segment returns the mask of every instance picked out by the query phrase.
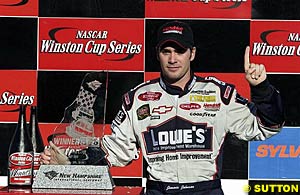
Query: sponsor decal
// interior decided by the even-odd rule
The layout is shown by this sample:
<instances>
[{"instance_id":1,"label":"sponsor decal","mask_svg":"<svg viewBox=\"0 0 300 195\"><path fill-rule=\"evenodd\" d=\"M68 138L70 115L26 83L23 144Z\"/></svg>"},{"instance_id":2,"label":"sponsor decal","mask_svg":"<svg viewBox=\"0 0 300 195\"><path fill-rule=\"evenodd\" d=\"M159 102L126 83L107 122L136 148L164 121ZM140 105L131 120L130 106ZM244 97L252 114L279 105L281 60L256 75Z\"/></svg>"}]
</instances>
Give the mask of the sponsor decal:
<instances>
[{"instance_id":1,"label":"sponsor decal","mask_svg":"<svg viewBox=\"0 0 300 195\"><path fill-rule=\"evenodd\" d=\"M129 103L131 103L130 98L128 93L127 92L124 96L125 103L127 106L131 104Z\"/></svg>"},{"instance_id":2,"label":"sponsor decal","mask_svg":"<svg viewBox=\"0 0 300 195\"><path fill-rule=\"evenodd\" d=\"M250 147L249 156L250 154L249 163L249 178L259 178L282 179L282 178L289 179L300 179L300 173L299 166L300 150L299 139L300 133L299 128L291 127L284 127L279 134L270 138L266 140L255 143L256 142L250 142ZM289 167L288 169L285 167Z\"/></svg>"},{"instance_id":3,"label":"sponsor decal","mask_svg":"<svg viewBox=\"0 0 300 195\"><path fill-rule=\"evenodd\" d=\"M248 99L245 98L238 94L236 94L235 102L236 101L238 103L245 105L248 103Z\"/></svg>"},{"instance_id":4,"label":"sponsor decal","mask_svg":"<svg viewBox=\"0 0 300 195\"><path fill-rule=\"evenodd\" d=\"M212 93L214 93L215 95L216 91L212 90L208 90L204 89L202 90L195 90L191 91L191 94L196 93L194 94L208 95Z\"/></svg>"},{"instance_id":5,"label":"sponsor decal","mask_svg":"<svg viewBox=\"0 0 300 195\"><path fill-rule=\"evenodd\" d=\"M216 102L216 96L214 95L190 95L190 101L193 102Z\"/></svg>"},{"instance_id":6,"label":"sponsor decal","mask_svg":"<svg viewBox=\"0 0 300 195\"><path fill-rule=\"evenodd\" d=\"M148 0L145 2L146 8L146 17L153 17L157 16L162 17L207 17L217 18L221 17L222 18L226 17L237 18L250 18L251 0ZM180 8L186 10L185 13L179 11ZM237 11L241 11L243 13L236 14ZM169 12L167 12L167 7L169 7ZM155 6L157 10L155 11Z\"/></svg>"},{"instance_id":7,"label":"sponsor decal","mask_svg":"<svg viewBox=\"0 0 300 195\"><path fill-rule=\"evenodd\" d=\"M123 110L119 110L114 120L119 126L126 118L126 115L124 111Z\"/></svg>"},{"instance_id":8,"label":"sponsor decal","mask_svg":"<svg viewBox=\"0 0 300 195\"><path fill-rule=\"evenodd\" d=\"M152 92L148 91L150 92L145 92L141 94L138 95L138 99L142 101L156 101L160 100L160 99L162 95L162 93L160 92Z\"/></svg>"},{"instance_id":9,"label":"sponsor decal","mask_svg":"<svg viewBox=\"0 0 300 195\"><path fill-rule=\"evenodd\" d=\"M9 175L10 173L9 179L9 183L12 184L18 184L16 185L24 184L26 185L31 184L32 170L31 168L25 168L15 167L11 167L10 170Z\"/></svg>"},{"instance_id":10,"label":"sponsor decal","mask_svg":"<svg viewBox=\"0 0 300 195\"><path fill-rule=\"evenodd\" d=\"M205 103L203 106L206 111L219 111L221 106L221 103L215 103L209 104L211 103Z\"/></svg>"},{"instance_id":11,"label":"sponsor decal","mask_svg":"<svg viewBox=\"0 0 300 195\"><path fill-rule=\"evenodd\" d=\"M205 77L205 80L209 80L214 81L219 84L224 86L227 84L225 82L221 81L218 79L212 76L207 76L209 77Z\"/></svg>"},{"instance_id":12,"label":"sponsor decal","mask_svg":"<svg viewBox=\"0 0 300 195\"><path fill-rule=\"evenodd\" d=\"M160 119L160 116L158 115L152 115L150 118L150 120L153 120Z\"/></svg>"},{"instance_id":13,"label":"sponsor decal","mask_svg":"<svg viewBox=\"0 0 300 195\"><path fill-rule=\"evenodd\" d=\"M162 31L164 32L162 33L168 34L169 33L173 33L182 34L183 30L183 27L173 26L167 26L169 27L165 27Z\"/></svg>"},{"instance_id":14,"label":"sponsor decal","mask_svg":"<svg viewBox=\"0 0 300 195\"><path fill-rule=\"evenodd\" d=\"M180 104L180 106L179 107L184 110L194 110L202 108L200 107L202 106L196 103L187 103L185 104Z\"/></svg>"},{"instance_id":15,"label":"sponsor decal","mask_svg":"<svg viewBox=\"0 0 300 195\"><path fill-rule=\"evenodd\" d=\"M191 151L195 150L196 151L212 151L212 139L213 127L207 127L207 124L202 123L198 124L191 123L191 122L181 118L177 117L172 119L167 122L157 126L148 127L147 131L143 132L143 136L145 141L147 154L159 152L160 153L176 151L187 151L185 150ZM173 128L176 126L178 128Z\"/></svg>"},{"instance_id":16,"label":"sponsor decal","mask_svg":"<svg viewBox=\"0 0 300 195\"><path fill-rule=\"evenodd\" d=\"M136 110L137 116L138 116L138 120L142 120L148 117L149 115L150 117L150 109L149 104L144 104L146 105L143 105Z\"/></svg>"},{"instance_id":17,"label":"sponsor decal","mask_svg":"<svg viewBox=\"0 0 300 195\"><path fill-rule=\"evenodd\" d=\"M299 72L300 68L298 65L300 61L300 44L299 46L300 38L300 34L299 21L292 22L292 21L283 22L273 21L266 22L256 21L251 21L251 29L255 29L251 33L251 54L254 60L266 65L266 67L269 71L278 72Z\"/></svg>"},{"instance_id":18,"label":"sponsor decal","mask_svg":"<svg viewBox=\"0 0 300 195\"><path fill-rule=\"evenodd\" d=\"M198 112L193 112L189 114L191 115L189 116L203 117L214 117L217 115L214 113L210 113L206 112L202 113Z\"/></svg>"},{"instance_id":19,"label":"sponsor decal","mask_svg":"<svg viewBox=\"0 0 300 195\"><path fill-rule=\"evenodd\" d=\"M61 20L45 18L40 21L40 34L39 38L40 65L41 68L70 68L70 66L74 69L87 69L83 64L89 64L89 69L108 69L107 64L109 65L110 69L134 70L138 70L143 67L136 67L143 58L143 35L131 36L134 29L141 33L143 29L143 21L136 20L130 21L113 20L99 19L86 20L80 19L73 19L68 21L63 19ZM57 63L61 67L49 67L52 66L58 66ZM123 29L121 34L119 29ZM121 61L124 66L120 66Z\"/></svg>"},{"instance_id":20,"label":"sponsor decal","mask_svg":"<svg viewBox=\"0 0 300 195\"><path fill-rule=\"evenodd\" d=\"M264 145L259 145L256 152L256 157L262 158L266 157L275 158L277 157L282 158L299 158L300 156L300 146L298 145L272 145L262 144Z\"/></svg>"},{"instance_id":21,"label":"sponsor decal","mask_svg":"<svg viewBox=\"0 0 300 195\"><path fill-rule=\"evenodd\" d=\"M228 86L227 86L225 91L223 97L227 99L229 96L232 89L232 87Z\"/></svg>"},{"instance_id":22,"label":"sponsor decal","mask_svg":"<svg viewBox=\"0 0 300 195\"><path fill-rule=\"evenodd\" d=\"M153 108L152 113L165 114L172 111L173 107L174 106L167 106L163 105L165 106L160 106L156 108Z\"/></svg>"},{"instance_id":23,"label":"sponsor decal","mask_svg":"<svg viewBox=\"0 0 300 195\"><path fill-rule=\"evenodd\" d=\"M208 159L212 159L212 157L213 153L200 152L198 153L181 153L171 154L167 154L160 156L151 157L147 157L148 162L151 163L161 162L170 161L175 161L180 159L187 160L197 160Z\"/></svg>"},{"instance_id":24,"label":"sponsor decal","mask_svg":"<svg viewBox=\"0 0 300 195\"><path fill-rule=\"evenodd\" d=\"M14 153L12 154L11 154L9 158L9 162L13 165L18 165L22 166L31 165L33 161L33 157L31 153Z\"/></svg>"}]
</instances>

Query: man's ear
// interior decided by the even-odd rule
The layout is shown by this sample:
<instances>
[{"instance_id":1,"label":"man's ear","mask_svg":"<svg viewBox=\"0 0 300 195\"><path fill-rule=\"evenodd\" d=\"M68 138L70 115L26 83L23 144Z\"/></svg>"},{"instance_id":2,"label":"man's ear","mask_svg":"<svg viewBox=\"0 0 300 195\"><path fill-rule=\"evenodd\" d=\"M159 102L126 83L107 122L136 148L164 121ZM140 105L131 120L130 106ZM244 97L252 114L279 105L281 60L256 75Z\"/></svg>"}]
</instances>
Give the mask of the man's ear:
<instances>
[{"instance_id":1,"label":"man's ear","mask_svg":"<svg viewBox=\"0 0 300 195\"><path fill-rule=\"evenodd\" d=\"M195 47L191 48L190 62L191 61L193 61L195 57L196 53L196 47Z\"/></svg>"}]
</instances>

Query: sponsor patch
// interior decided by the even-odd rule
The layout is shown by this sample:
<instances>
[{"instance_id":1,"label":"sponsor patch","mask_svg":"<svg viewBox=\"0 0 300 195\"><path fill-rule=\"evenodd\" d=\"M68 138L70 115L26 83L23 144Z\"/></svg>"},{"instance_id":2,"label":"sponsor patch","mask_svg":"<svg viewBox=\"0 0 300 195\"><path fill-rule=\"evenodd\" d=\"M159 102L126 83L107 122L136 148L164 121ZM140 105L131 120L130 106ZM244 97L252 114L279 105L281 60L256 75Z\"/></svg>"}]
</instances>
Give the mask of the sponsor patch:
<instances>
[{"instance_id":1,"label":"sponsor patch","mask_svg":"<svg viewBox=\"0 0 300 195\"><path fill-rule=\"evenodd\" d=\"M202 152L200 153L197 152L193 153L181 153L169 154L165 154L161 156L155 155L155 157L147 157L147 159L149 163L153 163L169 161L176 161L180 159L181 160L203 160L212 159L213 152L212 154L212 152L206 153L208 152Z\"/></svg>"},{"instance_id":2,"label":"sponsor patch","mask_svg":"<svg viewBox=\"0 0 300 195\"><path fill-rule=\"evenodd\" d=\"M179 107L184 110L191 110L200 109L201 107L202 106L196 103L187 103L185 104L180 104L180 106Z\"/></svg>"},{"instance_id":3,"label":"sponsor patch","mask_svg":"<svg viewBox=\"0 0 300 195\"><path fill-rule=\"evenodd\" d=\"M157 101L161 98L162 94L161 92L146 92L138 95L138 99L142 101Z\"/></svg>"},{"instance_id":4,"label":"sponsor patch","mask_svg":"<svg viewBox=\"0 0 300 195\"><path fill-rule=\"evenodd\" d=\"M192 112L191 111L190 116L201 117L214 117L217 115L215 113L203 112L204 113L200 112Z\"/></svg>"},{"instance_id":5,"label":"sponsor patch","mask_svg":"<svg viewBox=\"0 0 300 195\"><path fill-rule=\"evenodd\" d=\"M203 106L206 111L219 111L221 106L221 103L205 103Z\"/></svg>"},{"instance_id":6,"label":"sponsor patch","mask_svg":"<svg viewBox=\"0 0 300 195\"><path fill-rule=\"evenodd\" d=\"M126 118L126 115L124 111L123 110L119 110L119 111L116 116L114 120L119 126Z\"/></svg>"},{"instance_id":7,"label":"sponsor patch","mask_svg":"<svg viewBox=\"0 0 300 195\"><path fill-rule=\"evenodd\" d=\"M233 87L227 86L224 94L223 97L227 99L229 96L232 89L232 88Z\"/></svg>"},{"instance_id":8,"label":"sponsor patch","mask_svg":"<svg viewBox=\"0 0 300 195\"><path fill-rule=\"evenodd\" d=\"M191 94L195 93L194 94L208 95L213 93L214 94L217 92L213 90L199 89L201 90L195 90L191 91Z\"/></svg>"},{"instance_id":9,"label":"sponsor patch","mask_svg":"<svg viewBox=\"0 0 300 195\"><path fill-rule=\"evenodd\" d=\"M160 116L158 115L152 115L151 117L150 115L150 120L153 120L160 119Z\"/></svg>"},{"instance_id":10,"label":"sponsor patch","mask_svg":"<svg viewBox=\"0 0 300 195\"><path fill-rule=\"evenodd\" d=\"M125 103L127 106L131 104L129 103L131 103L130 98L128 93L127 92L124 96Z\"/></svg>"},{"instance_id":11,"label":"sponsor patch","mask_svg":"<svg viewBox=\"0 0 300 195\"><path fill-rule=\"evenodd\" d=\"M193 102L216 102L216 96L214 95L190 95L190 101Z\"/></svg>"},{"instance_id":12,"label":"sponsor patch","mask_svg":"<svg viewBox=\"0 0 300 195\"><path fill-rule=\"evenodd\" d=\"M227 84L225 82L221 81L218 79L212 76L207 76L209 77L205 77L205 80L208 80L213 81L221 85L225 86Z\"/></svg>"},{"instance_id":13,"label":"sponsor patch","mask_svg":"<svg viewBox=\"0 0 300 195\"><path fill-rule=\"evenodd\" d=\"M148 117L149 115L150 117L150 109L149 104L144 104L146 105L143 105L136 110L137 115L138 119L138 120L142 120Z\"/></svg>"},{"instance_id":14,"label":"sponsor patch","mask_svg":"<svg viewBox=\"0 0 300 195\"><path fill-rule=\"evenodd\" d=\"M248 99L245 98L238 94L236 94L235 102L236 101L238 103L245 105L248 103Z\"/></svg>"},{"instance_id":15,"label":"sponsor patch","mask_svg":"<svg viewBox=\"0 0 300 195\"><path fill-rule=\"evenodd\" d=\"M153 108L152 113L165 114L171 111L172 111L173 107L174 106L169 106L163 105L165 106L160 106L156 108Z\"/></svg>"},{"instance_id":16,"label":"sponsor patch","mask_svg":"<svg viewBox=\"0 0 300 195\"><path fill-rule=\"evenodd\" d=\"M160 152L160 153L176 151L180 152L181 151L212 151L212 140L213 128L206 125L208 124L191 124L191 122L183 119L179 117L180 118L174 118L163 124L156 126L148 127L147 131L143 132L144 140L145 140L144 144L146 144L146 149L148 154L153 153ZM178 128L175 128L175 123L177 124L176 127Z\"/></svg>"}]
</instances>

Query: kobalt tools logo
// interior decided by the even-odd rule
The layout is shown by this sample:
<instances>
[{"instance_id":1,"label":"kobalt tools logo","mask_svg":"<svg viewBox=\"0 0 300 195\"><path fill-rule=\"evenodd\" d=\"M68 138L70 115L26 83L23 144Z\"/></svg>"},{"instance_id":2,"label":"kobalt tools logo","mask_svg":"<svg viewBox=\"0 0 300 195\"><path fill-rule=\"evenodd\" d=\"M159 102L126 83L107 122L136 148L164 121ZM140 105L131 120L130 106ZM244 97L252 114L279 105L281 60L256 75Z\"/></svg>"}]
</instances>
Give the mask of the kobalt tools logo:
<instances>
[{"instance_id":1,"label":"kobalt tools logo","mask_svg":"<svg viewBox=\"0 0 300 195\"><path fill-rule=\"evenodd\" d=\"M233 9L238 7L242 4L241 3L247 2L247 0L149 0L147 1L158 2L174 2L172 3L178 2L182 2L180 3L187 2L200 3L209 4L210 2L214 2L218 3L219 2L225 3L229 3L231 4L227 6L217 7L214 8L218 9Z\"/></svg>"},{"instance_id":2,"label":"kobalt tools logo","mask_svg":"<svg viewBox=\"0 0 300 195\"><path fill-rule=\"evenodd\" d=\"M300 33L298 32L290 32L286 30L274 29L262 32L260 35L260 40L261 38L262 42L254 42L253 44L253 48L252 55L255 56L296 56L294 55L300 56L300 48L299 44L300 40ZM278 42L277 43L272 43L272 42ZM281 39L281 43L278 43L280 41Z\"/></svg>"},{"instance_id":3,"label":"kobalt tools logo","mask_svg":"<svg viewBox=\"0 0 300 195\"><path fill-rule=\"evenodd\" d=\"M16 3L16 1L12 1L12 3L0 4L2 6L21 6L27 4L29 0L20 0L20 1Z\"/></svg>"},{"instance_id":4,"label":"kobalt tools logo","mask_svg":"<svg viewBox=\"0 0 300 195\"><path fill-rule=\"evenodd\" d=\"M100 56L104 54L122 54L126 56L121 58L115 59L105 59L111 61L120 61L129 60L133 58L135 54L140 54L142 50L142 44L138 43L133 43L132 41L124 42L115 39L108 42L109 32L106 30L81 30L76 28L70 27L58 27L50 30L48 34L50 38L49 40L41 40L41 47L40 49L41 53L54 53L77 54L83 53L88 54L92 54ZM57 37L58 33L62 34L66 34L66 32L70 32L67 36L71 33L75 34L73 38L75 41L59 41ZM78 42L78 40L82 40L82 43Z\"/></svg>"},{"instance_id":5,"label":"kobalt tools logo","mask_svg":"<svg viewBox=\"0 0 300 195\"><path fill-rule=\"evenodd\" d=\"M212 148L212 135L213 131L212 127L207 127L207 124L194 124L189 121L183 119L179 117L177 117L161 125L150 127L148 127L146 132L143 133L146 145L147 153L161 152L180 151L192 150L203 151L210 151ZM179 128L174 129L175 126Z\"/></svg>"}]
</instances>

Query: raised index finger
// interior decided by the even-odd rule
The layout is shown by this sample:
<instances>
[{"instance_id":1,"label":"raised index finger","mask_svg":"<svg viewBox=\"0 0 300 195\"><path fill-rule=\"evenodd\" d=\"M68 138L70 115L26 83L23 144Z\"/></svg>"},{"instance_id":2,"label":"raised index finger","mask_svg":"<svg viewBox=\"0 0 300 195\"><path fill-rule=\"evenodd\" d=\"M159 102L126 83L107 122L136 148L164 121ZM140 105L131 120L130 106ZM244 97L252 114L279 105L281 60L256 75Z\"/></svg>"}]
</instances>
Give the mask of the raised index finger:
<instances>
[{"instance_id":1,"label":"raised index finger","mask_svg":"<svg viewBox=\"0 0 300 195\"><path fill-rule=\"evenodd\" d=\"M250 67L250 56L249 55L250 51L250 47L248 45L245 50L244 59L244 68L246 72Z\"/></svg>"}]
</instances>

